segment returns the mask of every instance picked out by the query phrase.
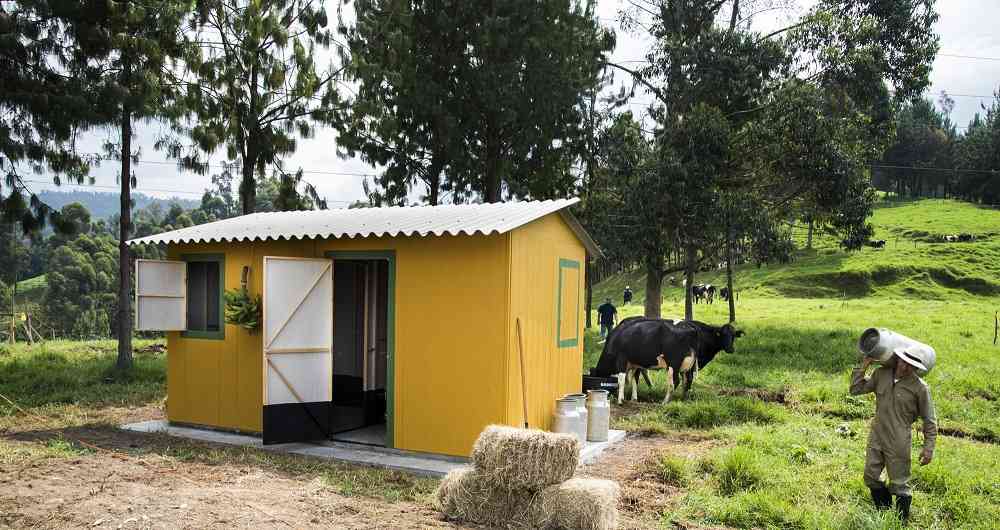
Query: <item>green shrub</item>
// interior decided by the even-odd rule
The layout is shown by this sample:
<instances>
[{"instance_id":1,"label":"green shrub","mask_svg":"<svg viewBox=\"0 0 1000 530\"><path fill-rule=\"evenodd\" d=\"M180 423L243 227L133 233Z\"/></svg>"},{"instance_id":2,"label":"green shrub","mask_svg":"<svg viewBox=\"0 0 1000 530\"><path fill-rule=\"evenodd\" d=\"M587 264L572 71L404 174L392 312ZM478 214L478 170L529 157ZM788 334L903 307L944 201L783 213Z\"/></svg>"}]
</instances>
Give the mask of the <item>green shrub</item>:
<instances>
[{"instance_id":1,"label":"green shrub","mask_svg":"<svg viewBox=\"0 0 1000 530\"><path fill-rule=\"evenodd\" d=\"M754 489L766 482L766 473L757 453L742 447L737 447L727 452L716 465L714 472L717 479L720 493L727 495L733 495L740 492Z\"/></svg>"},{"instance_id":2,"label":"green shrub","mask_svg":"<svg viewBox=\"0 0 1000 530\"><path fill-rule=\"evenodd\" d=\"M666 484L679 487L687 484L690 477L690 466L687 459L682 458L670 455L663 455L656 461L655 472L658 480Z\"/></svg>"}]
</instances>

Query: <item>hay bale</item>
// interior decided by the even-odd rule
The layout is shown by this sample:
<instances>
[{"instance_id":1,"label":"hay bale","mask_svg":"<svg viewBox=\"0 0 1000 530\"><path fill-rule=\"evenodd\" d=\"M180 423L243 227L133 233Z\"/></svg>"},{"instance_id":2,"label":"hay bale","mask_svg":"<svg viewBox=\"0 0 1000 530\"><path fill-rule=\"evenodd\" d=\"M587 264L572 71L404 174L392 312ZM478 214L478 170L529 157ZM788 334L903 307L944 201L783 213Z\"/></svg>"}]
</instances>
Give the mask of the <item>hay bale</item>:
<instances>
[{"instance_id":1,"label":"hay bale","mask_svg":"<svg viewBox=\"0 0 1000 530\"><path fill-rule=\"evenodd\" d=\"M513 490L497 487L471 467L463 466L450 472L444 477L435 493L436 506L448 519L500 528L540 528L538 502L540 495L536 492L525 490Z\"/></svg>"},{"instance_id":2,"label":"hay bale","mask_svg":"<svg viewBox=\"0 0 1000 530\"><path fill-rule=\"evenodd\" d=\"M572 477L579 462L579 442L573 435L552 433L531 429L523 429L493 425L486 428L475 442L472 453L472 462L478 474L491 482L496 487L514 490L523 489L538 491L548 486L560 483Z\"/></svg>"},{"instance_id":3,"label":"hay bale","mask_svg":"<svg viewBox=\"0 0 1000 530\"><path fill-rule=\"evenodd\" d=\"M617 528L619 488L618 484L609 480L585 478L574 478L560 484L549 487L542 491L538 504L539 518L536 522L538 527L554 529L607 530Z\"/></svg>"}]
</instances>

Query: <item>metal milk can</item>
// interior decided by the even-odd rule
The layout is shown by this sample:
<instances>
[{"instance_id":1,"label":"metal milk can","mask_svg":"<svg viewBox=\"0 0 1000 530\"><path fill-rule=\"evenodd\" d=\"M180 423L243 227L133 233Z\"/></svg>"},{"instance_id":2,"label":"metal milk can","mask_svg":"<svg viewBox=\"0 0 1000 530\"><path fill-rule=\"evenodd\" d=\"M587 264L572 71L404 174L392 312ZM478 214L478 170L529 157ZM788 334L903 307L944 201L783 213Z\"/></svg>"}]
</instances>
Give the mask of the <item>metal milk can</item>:
<instances>
[{"instance_id":1,"label":"metal milk can","mask_svg":"<svg viewBox=\"0 0 1000 530\"><path fill-rule=\"evenodd\" d=\"M608 400L608 391L604 390L589 390L587 396L586 407L588 411L587 436L587 441L596 442L604 442L608 440L610 421L610 406Z\"/></svg>"},{"instance_id":2,"label":"metal milk can","mask_svg":"<svg viewBox=\"0 0 1000 530\"><path fill-rule=\"evenodd\" d=\"M568 394L564 397L573 399L576 405L578 414L580 418L577 427L576 435L582 444L586 443L587 439L588 411L586 405L586 395L581 393L576 393L572 394Z\"/></svg>"},{"instance_id":3,"label":"metal milk can","mask_svg":"<svg viewBox=\"0 0 1000 530\"><path fill-rule=\"evenodd\" d=\"M553 415L552 432L570 434L578 437L578 425L581 419L576 404L575 400L566 397L556 400L556 408Z\"/></svg>"},{"instance_id":4,"label":"metal milk can","mask_svg":"<svg viewBox=\"0 0 1000 530\"><path fill-rule=\"evenodd\" d=\"M925 344L885 328L869 328L863 332L858 342L858 348L860 352L881 362L886 362L892 357L894 350L901 349L920 359L922 363L926 366L927 370L917 370L918 375L923 376L933 369L936 361L936 353L933 348Z\"/></svg>"}]
</instances>

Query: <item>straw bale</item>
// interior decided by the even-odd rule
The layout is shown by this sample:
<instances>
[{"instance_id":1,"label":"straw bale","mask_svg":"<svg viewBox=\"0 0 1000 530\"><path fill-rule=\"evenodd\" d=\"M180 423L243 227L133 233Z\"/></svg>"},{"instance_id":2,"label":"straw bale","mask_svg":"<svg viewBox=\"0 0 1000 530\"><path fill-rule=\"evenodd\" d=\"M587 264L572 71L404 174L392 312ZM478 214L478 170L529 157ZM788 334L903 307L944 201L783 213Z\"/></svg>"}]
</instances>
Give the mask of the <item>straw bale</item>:
<instances>
[{"instance_id":1,"label":"straw bale","mask_svg":"<svg viewBox=\"0 0 1000 530\"><path fill-rule=\"evenodd\" d=\"M617 483L609 480L585 478L574 478L560 484L549 487L542 491L538 503L539 518L536 522L537 527L542 528L572 530L608 530L617 528L619 488Z\"/></svg>"},{"instance_id":2,"label":"straw bale","mask_svg":"<svg viewBox=\"0 0 1000 530\"><path fill-rule=\"evenodd\" d=\"M573 435L552 433L531 429L523 429L494 425L486 428L475 442L472 453L472 462L478 474L490 481L496 487L513 490L522 489L537 491L571 478L579 462L579 442Z\"/></svg>"},{"instance_id":3,"label":"straw bale","mask_svg":"<svg viewBox=\"0 0 1000 530\"><path fill-rule=\"evenodd\" d=\"M463 466L448 473L442 480L435 494L436 506L448 519L500 528L538 528L542 526L539 521L540 513L538 507L539 493L526 490L512 490L496 487L482 476L472 467Z\"/></svg>"}]
</instances>

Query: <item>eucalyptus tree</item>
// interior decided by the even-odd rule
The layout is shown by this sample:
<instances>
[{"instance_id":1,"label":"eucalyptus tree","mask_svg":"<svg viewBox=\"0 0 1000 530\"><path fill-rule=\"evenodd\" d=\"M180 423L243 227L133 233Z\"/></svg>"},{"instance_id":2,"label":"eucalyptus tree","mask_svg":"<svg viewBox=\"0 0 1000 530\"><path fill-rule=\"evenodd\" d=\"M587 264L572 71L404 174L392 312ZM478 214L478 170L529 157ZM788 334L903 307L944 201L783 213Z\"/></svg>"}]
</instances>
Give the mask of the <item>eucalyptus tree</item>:
<instances>
[{"instance_id":1,"label":"eucalyptus tree","mask_svg":"<svg viewBox=\"0 0 1000 530\"><path fill-rule=\"evenodd\" d=\"M239 194L243 214L252 213L256 208L257 179L267 174L268 169L279 170L282 157L295 153L298 139L314 136L315 122L331 120L333 112L341 103L337 87L343 68L335 65L342 60L342 51L331 52L331 45L341 46L332 35L325 6L318 0L197 0L192 32L187 39L185 90L176 113L189 119L178 129L194 142L187 145L179 138L168 138L161 143L185 166L203 173L209 168L204 158L222 148L228 162L238 165L241 175Z\"/></svg>"},{"instance_id":2,"label":"eucalyptus tree","mask_svg":"<svg viewBox=\"0 0 1000 530\"><path fill-rule=\"evenodd\" d=\"M752 30L753 11L748 2L684 0L631 0L625 16L654 39L643 66L610 65L633 78L632 90L643 90L655 98L658 146L670 145L670 138L691 125L696 109L727 121L729 148L689 158L688 165L717 167L718 173L707 173L699 188L717 194L707 202L721 203L722 191L755 197L755 206L776 219L787 214L789 202L803 198L822 200L820 206L830 207L854 241L864 232L864 213L871 208L865 163L886 144L889 137L892 105L912 98L927 88L929 67L938 45L931 28L936 18L932 0L822 0L787 27L764 34ZM675 195L661 223L680 222L695 228L683 231L675 242L688 253L700 243L692 237L722 239L711 217L718 214L711 208L697 207L706 201L701 196L691 205L687 195ZM796 120L823 129L821 137L835 143L825 146L834 151L841 149L841 158L828 164L801 164L802 149L816 145ZM676 146L660 155L659 179L683 181L693 174L678 161ZM648 310L658 314L659 286L652 280L647 285ZM647 275L662 278L662 256L648 256ZM806 116L794 105L807 99L812 115ZM684 220L676 211L697 212ZM817 111L831 119L816 119ZM704 160L704 156L719 156L715 161ZM826 173L830 166L839 171Z\"/></svg>"}]
</instances>

